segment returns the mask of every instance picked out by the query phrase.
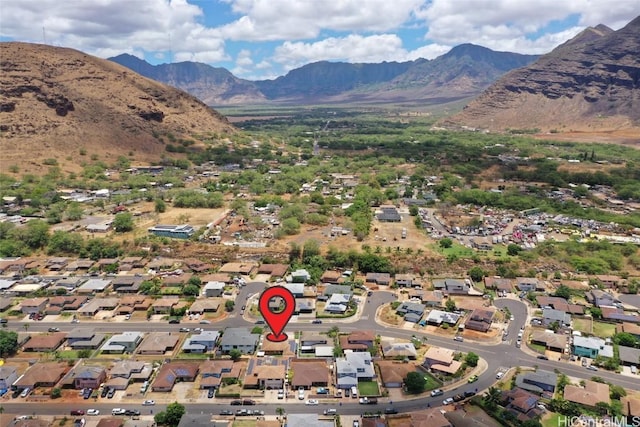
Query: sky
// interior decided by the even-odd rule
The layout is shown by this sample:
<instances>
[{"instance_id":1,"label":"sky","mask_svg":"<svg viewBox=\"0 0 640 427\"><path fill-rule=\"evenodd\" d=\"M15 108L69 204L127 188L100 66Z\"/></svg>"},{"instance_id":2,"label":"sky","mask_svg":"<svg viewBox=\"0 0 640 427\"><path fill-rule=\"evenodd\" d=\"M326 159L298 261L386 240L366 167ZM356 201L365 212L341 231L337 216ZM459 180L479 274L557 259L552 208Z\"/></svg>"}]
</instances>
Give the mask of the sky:
<instances>
[{"instance_id":1,"label":"sky","mask_svg":"<svg viewBox=\"0 0 640 427\"><path fill-rule=\"evenodd\" d=\"M271 79L306 64L322 60L352 62L408 61L423 58L432 59L463 43L474 43L494 50L533 54L546 53L589 26L604 24L617 31L640 13L640 0L617 0L614 7L605 0L275 0L0 0L0 41L25 41L73 48L104 58L128 52L153 64L187 61L195 61L226 68L238 77L253 80Z\"/></svg>"}]
</instances>

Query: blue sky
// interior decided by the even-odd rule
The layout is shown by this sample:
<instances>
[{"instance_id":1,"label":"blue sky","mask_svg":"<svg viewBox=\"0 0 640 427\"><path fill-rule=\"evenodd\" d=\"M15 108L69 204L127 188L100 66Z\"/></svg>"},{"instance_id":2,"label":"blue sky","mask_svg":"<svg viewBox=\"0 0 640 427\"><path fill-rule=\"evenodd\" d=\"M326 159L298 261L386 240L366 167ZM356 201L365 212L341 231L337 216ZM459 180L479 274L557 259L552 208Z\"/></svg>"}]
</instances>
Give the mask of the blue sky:
<instances>
[{"instance_id":1,"label":"blue sky","mask_svg":"<svg viewBox=\"0 0 640 427\"><path fill-rule=\"evenodd\" d=\"M226 68L239 77L252 80L274 78L302 65L320 60L358 62L404 61L420 58L432 59L463 43L475 43L495 50L539 54L547 52L585 28L602 23L617 30L636 17L640 10L638 0L617 0L614 7L601 0L383 0L205 0L0 0L0 39L34 42L75 48L103 58L129 52L154 64L191 60Z\"/></svg>"}]
</instances>

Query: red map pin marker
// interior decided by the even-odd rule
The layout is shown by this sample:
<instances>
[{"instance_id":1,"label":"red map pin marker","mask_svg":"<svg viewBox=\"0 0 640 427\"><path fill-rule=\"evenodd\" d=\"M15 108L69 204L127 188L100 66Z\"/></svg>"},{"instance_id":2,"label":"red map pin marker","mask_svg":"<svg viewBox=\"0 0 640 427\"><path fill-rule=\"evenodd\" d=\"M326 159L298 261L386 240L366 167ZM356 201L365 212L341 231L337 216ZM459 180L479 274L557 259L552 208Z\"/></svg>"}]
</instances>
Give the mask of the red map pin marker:
<instances>
[{"instance_id":1,"label":"red map pin marker","mask_svg":"<svg viewBox=\"0 0 640 427\"><path fill-rule=\"evenodd\" d=\"M259 310L268 325L273 332L266 335L266 339L272 342L283 342L289 338L283 331L285 327L291 318L295 310L295 297L287 288L280 286L274 286L264 290L259 299ZM281 312L272 312L269 306L270 300L275 297L279 297L283 299L285 306Z\"/></svg>"}]
</instances>

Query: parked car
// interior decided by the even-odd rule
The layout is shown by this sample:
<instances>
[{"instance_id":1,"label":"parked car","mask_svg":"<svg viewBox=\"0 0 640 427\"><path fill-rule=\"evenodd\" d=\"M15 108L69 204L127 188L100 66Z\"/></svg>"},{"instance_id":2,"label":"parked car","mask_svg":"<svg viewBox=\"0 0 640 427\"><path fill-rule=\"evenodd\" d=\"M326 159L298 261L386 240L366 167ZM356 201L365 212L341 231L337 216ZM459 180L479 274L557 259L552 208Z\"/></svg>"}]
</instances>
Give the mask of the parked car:
<instances>
[{"instance_id":1,"label":"parked car","mask_svg":"<svg viewBox=\"0 0 640 427\"><path fill-rule=\"evenodd\" d=\"M48 330L48 332L58 332L61 330L57 327L49 327Z\"/></svg>"},{"instance_id":2,"label":"parked car","mask_svg":"<svg viewBox=\"0 0 640 427\"><path fill-rule=\"evenodd\" d=\"M319 403L320 402L316 399L309 399L305 401L305 405L318 405Z\"/></svg>"},{"instance_id":3,"label":"parked car","mask_svg":"<svg viewBox=\"0 0 640 427\"><path fill-rule=\"evenodd\" d=\"M155 401L153 400L147 400L143 401L142 405L145 406L153 406L155 405Z\"/></svg>"},{"instance_id":4,"label":"parked car","mask_svg":"<svg viewBox=\"0 0 640 427\"><path fill-rule=\"evenodd\" d=\"M593 365L590 365L586 367L587 370L594 371L598 371L598 368L597 367Z\"/></svg>"},{"instance_id":5,"label":"parked car","mask_svg":"<svg viewBox=\"0 0 640 427\"><path fill-rule=\"evenodd\" d=\"M362 404L369 404L374 405L378 403L377 398L364 397L359 399L359 403Z\"/></svg>"},{"instance_id":6,"label":"parked car","mask_svg":"<svg viewBox=\"0 0 640 427\"><path fill-rule=\"evenodd\" d=\"M476 392L472 390L469 390L464 392L464 397L466 398L474 396L476 393Z\"/></svg>"},{"instance_id":7,"label":"parked car","mask_svg":"<svg viewBox=\"0 0 640 427\"><path fill-rule=\"evenodd\" d=\"M232 400L230 403L230 405L234 406L238 406L242 405L242 401L240 400Z\"/></svg>"},{"instance_id":8,"label":"parked car","mask_svg":"<svg viewBox=\"0 0 640 427\"><path fill-rule=\"evenodd\" d=\"M459 402L465 399L465 396L462 394L457 394L453 396L454 403L455 402Z\"/></svg>"},{"instance_id":9,"label":"parked car","mask_svg":"<svg viewBox=\"0 0 640 427\"><path fill-rule=\"evenodd\" d=\"M220 415L233 415L233 411L229 410L221 410L220 413Z\"/></svg>"},{"instance_id":10,"label":"parked car","mask_svg":"<svg viewBox=\"0 0 640 427\"><path fill-rule=\"evenodd\" d=\"M394 408L391 407L385 408L384 413L387 414L397 414L398 412L399 411Z\"/></svg>"},{"instance_id":11,"label":"parked car","mask_svg":"<svg viewBox=\"0 0 640 427\"><path fill-rule=\"evenodd\" d=\"M337 409L333 408L328 409L324 410L323 414L326 415L336 415L337 413Z\"/></svg>"},{"instance_id":12,"label":"parked car","mask_svg":"<svg viewBox=\"0 0 640 427\"><path fill-rule=\"evenodd\" d=\"M436 389L431 391L431 397L434 397L439 396L444 394L443 390L439 389Z\"/></svg>"},{"instance_id":13,"label":"parked car","mask_svg":"<svg viewBox=\"0 0 640 427\"><path fill-rule=\"evenodd\" d=\"M114 388L110 388L107 394L107 398L110 399L112 399L113 398L115 394L115 390Z\"/></svg>"},{"instance_id":14,"label":"parked car","mask_svg":"<svg viewBox=\"0 0 640 427\"><path fill-rule=\"evenodd\" d=\"M468 383L472 383L477 381L478 380L478 376L477 375L473 375L469 377L468 382Z\"/></svg>"},{"instance_id":15,"label":"parked car","mask_svg":"<svg viewBox=\"0 0 640 427\"><path fill-rule=\"evenodd\" d=\"M96 416L100 414L100 411L97 409L88 409L86 412L87 415Z\"/></svg>"},{"instance_id":16,"label":"parked car","mask_svg":"<svg viewBox=\"0 0 640 427\"><path fill-rule=\"evenodd\" d=\"M31 391L32 390L28 387L24 389L23 389L21 393L20 392L20 397L24 398L28 396Z\"/></svg>"},{"instance_id":17,"label":"parked car","mask_svg":"<svg viewBox=\"0 0 640 427\"><path fill-rule=\"evenodd\" d=\"M129 416L133 416L140 415L140 411L136 409L126 409L125 411L125 415Z\"/></svg>"},{"instance_id":18,"label":"parked car","mask_svg":"<svg viewBox=\"0 0 640 427\"><path fill-rule=\"evenodd\" d=\"M80 409L75 409L77 410L72 410L70 411L70 415L76 416L80 416L85 415L85 411Z\"/></svg>"},{"instance_id":19,"label":"parked car","mask_svg":"<svg viewBox=\"0 0 640 427\"><path fill-rule=\"evenodd\" d=\"M284 399L284 390L278 390L277 395L277 399Z\"/></svg>"},{"instance_id":20,"label":"parked car","mask_svg":"<svg viewBox=\"0 0 640 427\"><path fill-rule=\"evenodd\" d=\"M461 342L465 341L464 340L462 336L455 336L453 339L456 341Z\"/></svg>"},{"instance_id":21,"label":"parked car","mask_svg":"<svg viewBox=\"0 0 640 427\"><path fill-rule=\"evenodd\" d=\"M549 358L545 355L539 355L538 357L537 355L537 359L544 360L549 360Z\"/></svg>"},{"instance_id":22,"label":"parked car","mask_svg":"<svg viewBox=\"0 0 640 427\"><path fill-rule=\"evenodd\" d=\"M112 415L116 416L119 415L125 415L126 411L125 409L121 408L113 408L112 411Z\"/></svg>"},{"instance_id":23,"label":"parked car","mask_svg":"<svg viewBox=\"0 0 640 427\"><path fill-rule=\"evenodd\" d=\"M215 389L211 388L208 390L207 397L209 398L213 398L215 394Z\"/></svg>"},{"instance_id":24,"label":"parked car","mask_svg":"<svg viewBox=\"0 0 640 427\"><path fill-rule=\"evenodd\" d=\"M322 320L318 319L316 319L312 321L312 324L322 324Z\"/></svg>"},{"instance_id":25,"label":"parked car","mask_svg":"<svg viewBox=\"0 0 640 427\"><path fill-rule=\"evenodd\" d=\"M298 393L298 399L300 400L304 400L305 398L305 392L304 388L299 388Z\"/></svg>"},{"instance_id":26,"label":"parked car","mask_svg":"<svg viewBox=\"0 0 640 427\"><path fill-rule=\"evenodd\" d=\"M320 387L316 389L316 394L328 394L329 392L328 388Z\"/></svg>"},{"instance_id":27,"label":"parked car","mask_svg":"<svg viewBox=\"0 0 640 427\"><path fill-rule=\"evenodd\" d=\"M256 401L251 399L243 399L242 404L245 405L251 406L256 404Z\"/></svg>"},{"instance_id":28,"label":"parked car","mask_svg":"<svg viewBox=\"0 0 640 427\"><path fill-rule=\"evenodd\" d=\"M449 405L453 403L454 403L454 399L452 398L448 398L442 401L443 405Z\"/></svg>"},{"instance_id":29,"label":"parked car","mask_svg":"<svg viewBox=\"0 0 640 427\"><path fill-rule=\"evenodd\" d=\"M504 372L498 372L496 375L496 379L500 379L504 376Z\"/></svg>"}]
</instances>

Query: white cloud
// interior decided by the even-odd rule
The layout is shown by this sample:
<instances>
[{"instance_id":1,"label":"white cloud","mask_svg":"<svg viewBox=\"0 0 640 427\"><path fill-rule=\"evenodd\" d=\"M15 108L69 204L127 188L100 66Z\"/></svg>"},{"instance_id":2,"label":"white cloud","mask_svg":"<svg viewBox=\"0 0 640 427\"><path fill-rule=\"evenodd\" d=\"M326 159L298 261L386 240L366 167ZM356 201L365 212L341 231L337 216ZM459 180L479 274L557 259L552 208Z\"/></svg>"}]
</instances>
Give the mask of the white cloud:
<instances>
[{"instance_id":1,"label":"white cloud","mask_svg":"<svg viewBox=\"0 0 640 427\"><path fill-rule=\"evenodd\" d=\"M230 39L252 41L309 39L317 37L324 30L362 32L382 32L396 29L411 19L413 12L422 4L424 0L396 0L392 2L385 0L344 0L328 2L313 0L222 0L231 5L233 11L241 15L239 19L220 28L221 34Z\"/></svg>"}]
</instances>

